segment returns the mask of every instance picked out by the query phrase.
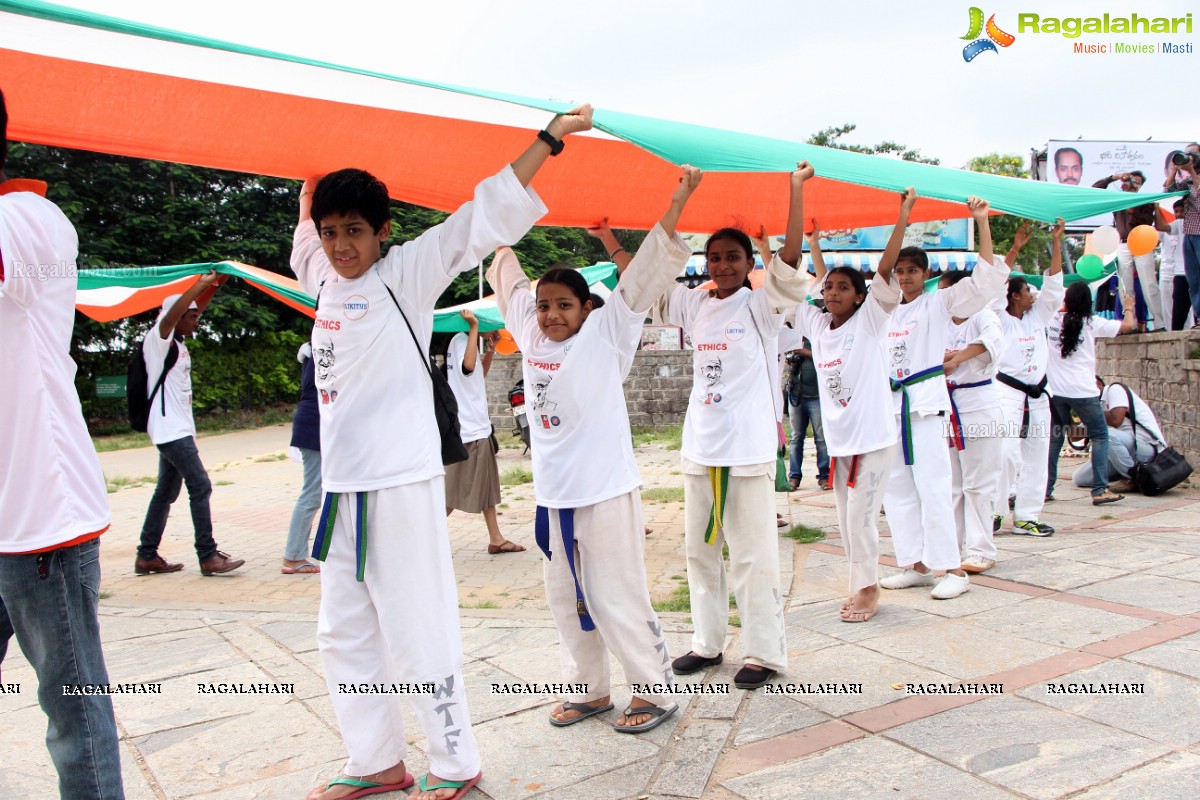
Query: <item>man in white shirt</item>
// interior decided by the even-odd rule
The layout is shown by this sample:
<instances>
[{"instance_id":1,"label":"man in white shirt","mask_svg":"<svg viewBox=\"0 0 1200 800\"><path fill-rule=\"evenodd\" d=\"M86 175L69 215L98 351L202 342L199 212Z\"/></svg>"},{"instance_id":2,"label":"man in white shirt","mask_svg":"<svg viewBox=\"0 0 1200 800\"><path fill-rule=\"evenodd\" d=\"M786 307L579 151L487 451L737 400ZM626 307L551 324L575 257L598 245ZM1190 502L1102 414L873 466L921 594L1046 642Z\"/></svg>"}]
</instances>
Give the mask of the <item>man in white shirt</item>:
<instances>
[{"instance_id":1,"label":"man in white shirt","mask_svg":"<svg viewBox=\"0 0 1200 800\"><path fill-rule=\"evenodd\" d=\"M191 360L184 340L194 334L201 314L223 280L216 272L200 276L184 294L167 298L154 325L143 340L142 347L147 373L147 386L151 393L147 432L160 453L158 481L147 511L135 560L135 572L140 575L180 571L184 564L167 562L158 552L171 504L178 498L182 485L186 483L195 536L195 548L203 576L231 572L244 564L244 560L231 558L219 550L213 538L210 507L211 483L200 459L195 442L196 431L192 411Z\"/></svg>"},{"instance_id":2,"label":"man in white shirt","mask_svg":"<svg viewBox=\"0 0 1200 800\"><path fill-rule=\"evenodd\" d=\"M1120 493L1137 492L1137 486L1130 478L1135 465L1151 461L1157 453L1166 448L1167 444L1155 415L1147 403L1131 389L1120 383L1106 385L1100 376L1096 376L1096 383L1101 392L1101 404L1109 430L1109 453L1108 464L1109 478L1115 481L1114 490ZM1084 464L1072 476L1073 482L1080 486L1091 486L1091 464ZM1130 414L1130 401L1134 405ZM1132 422L1136 419L1136 432Z\"/></svg>"},{"instance_id":3,"label":"man in white shirt","mask_svg":"<svg viewBox=\"0 0 1200 800\"><path fill-rule=\"evenodd\" d=\"M100 578L99 537L110 527L110 515L102 473L86 427L74 383L76 367L70 356L76 289L77 233L63 212L45 198L45 182L7 178L4 171L7 152L5 103L0 93L0 341L4 352L0 364L0 451L0 529L0 663L14 635L36 674L38 703L48 717L47 748L58 773L60 797L69 800L123 800L119 745L111 697L88 689L109 684L97 622ZM16 796L16 788L7 789L4 797ZM19 723L6 717L5 729Z\"/></svg>"}]
</instances>

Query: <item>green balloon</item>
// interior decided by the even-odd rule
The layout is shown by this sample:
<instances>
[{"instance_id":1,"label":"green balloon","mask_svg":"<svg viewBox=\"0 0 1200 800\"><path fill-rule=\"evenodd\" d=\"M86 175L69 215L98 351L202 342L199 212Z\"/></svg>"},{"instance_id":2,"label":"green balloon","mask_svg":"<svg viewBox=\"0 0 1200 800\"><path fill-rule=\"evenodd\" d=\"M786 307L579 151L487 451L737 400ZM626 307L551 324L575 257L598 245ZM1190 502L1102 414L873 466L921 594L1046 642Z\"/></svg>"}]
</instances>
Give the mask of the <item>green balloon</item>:
<instances>
[{"instance_id":1,"label":"green balloon","mask_svg":"<svg viewBox=\"0 0 1200 800\"><path fill-rule=\"evenodd\" d=\"M1095 254L1086 254L1079 259L1076 263L1076 272L1085 280L1089 282L1101 278L1104 272L1104 263L1102 258Z\"/></svg>"}]
</instances>

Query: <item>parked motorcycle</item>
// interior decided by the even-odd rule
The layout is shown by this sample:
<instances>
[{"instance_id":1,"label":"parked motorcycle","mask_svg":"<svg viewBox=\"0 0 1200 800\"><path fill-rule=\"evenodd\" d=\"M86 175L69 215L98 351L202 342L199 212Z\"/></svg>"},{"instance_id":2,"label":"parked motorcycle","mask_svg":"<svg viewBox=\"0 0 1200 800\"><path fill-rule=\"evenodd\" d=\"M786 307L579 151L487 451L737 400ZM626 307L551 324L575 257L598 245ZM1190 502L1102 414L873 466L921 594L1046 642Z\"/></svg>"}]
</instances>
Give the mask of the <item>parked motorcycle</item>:
<instances>
[{"instance_id":1,"label":"parked motorcycle","mask_svg":"<svg viewBox=\"0 0 1200 800\"><path fill-rule=\"evenodd\" d=\"M508 394L511 409L515 423L513 434L521 439L525 446L525 453L529 453L530 445L530 427L526 416L524 384L523 378L511 388Z\"/></svg>"}]
</instances>

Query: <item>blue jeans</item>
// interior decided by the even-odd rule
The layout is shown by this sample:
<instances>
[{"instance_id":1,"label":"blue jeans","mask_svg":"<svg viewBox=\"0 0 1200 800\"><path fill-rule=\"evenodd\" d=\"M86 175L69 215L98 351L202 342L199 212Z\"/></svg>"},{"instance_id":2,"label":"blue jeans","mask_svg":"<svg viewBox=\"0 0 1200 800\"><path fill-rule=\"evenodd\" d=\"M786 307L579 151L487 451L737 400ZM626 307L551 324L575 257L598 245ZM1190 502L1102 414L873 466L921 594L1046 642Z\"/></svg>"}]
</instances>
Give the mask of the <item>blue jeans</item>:
<instances>
[{"instance_id":1,"label":"blue jeans","mask_svg":"<svg viewBox=\"0 0 1200 800\"><path fill-rule=\"evenodd\" d=\"M106 695L65 695L63 686L107 686L108 678L103 658L97 614L100 579L98 538L79 545L32 555L0 555L0 663L4 659L10 638L14 635L38 678L38 702L48 718L46 745L58 773L60 797L64 800L124 800L118 740L111 699Z\"/></svg>"},{"instance_id":2,"label":"blue jeans","mask_svg":"<svg viewBox=\"0 0 1200 800\"><path fill-rule=\"evenodd\" d=\"M178 498L183 483L187 485L191 513L195 535L195 547L198 559L202 562L216 554L218 547L213 537L210 506L211 482L200 460L194 437L187 437L157 446L160 454L158 481L146 514L137 554L140 559L151 559L155 557L165 529L171 504Z\"/></svg>"},{"instance_id":3,"label":"blue jeans","mask_svg":"<svg viewBox=\"0 0 1200 800\"><path fill-rule=\"evenodd\" d=\"M1047 495L1052 495L1056 480L1059 455L1065 440L1065 426L1070 424L1072 410L1076 413L1084 425L1091 444L1092 483L1091 492L1093 497L1104 494L1108 485L1109 433L1099 396L1084 398L1069 398L1056 396L1050 399L1054 421L1052 425L1048 469Z\"/></svg>"},{"instance_id":4,"label":"blue jeans","mask_svg":"<svg viewBox=\"0 0 1200 800\"><path fill-rule=\"evenodd\" d=\"M1191 304L1195 321L1200 324L1200 235L1188 234L1184 235L1183 250L1185 271Z\"/></svg>"},{"instance_id":5,"label":"blue jeans","mask_svg":"<svg viewBox=\"0 0 1200 800\"><path fill-rule=\"evenodd\" d=\"M303 463L303 485L292 514L284 555L284 559L291 561L305 561L309 555L308 543L311 532L313 519L322 504L321 451L298 447L302 455Z\"/></svg>"},{"instance_id":6,"label":"blue jeans","mask_svg":"<svg viewBox=\"0 0 1200 800\"><path fill-rule=\"evenodd\" d=\"M789 477L798 480L802 477L802 460L806 432L811 422L817 455L818 480L828 480L829 472L829 458L824 438L819 398L790 398L790 425L791 431Z\"/></svg>"}]
</instances>

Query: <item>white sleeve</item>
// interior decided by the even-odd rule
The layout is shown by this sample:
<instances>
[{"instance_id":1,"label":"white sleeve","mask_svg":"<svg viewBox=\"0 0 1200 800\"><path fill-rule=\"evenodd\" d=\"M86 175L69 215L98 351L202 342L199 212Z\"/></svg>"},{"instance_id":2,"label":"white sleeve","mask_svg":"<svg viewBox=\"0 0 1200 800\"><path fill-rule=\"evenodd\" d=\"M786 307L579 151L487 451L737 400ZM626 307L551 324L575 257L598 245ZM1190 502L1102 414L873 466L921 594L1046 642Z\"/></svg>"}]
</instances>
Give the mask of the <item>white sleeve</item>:
<instances>
[{"instance_id":1,"label":"white sleeve","mask_svg":"<svg viewBox=\"0 0 1200 800\"><path fill-rule=\"evenodd\" d=\"M1107 384L1102 393L1101 400L1104 411L1111 411L1120 408L1129 409L1129 402L1124 390L1111 384Z\"/></svg>"},{"instance_id":2,"label":"white sleeve","mask_svg":"<svg viewBox=\"0 0 1200 800\"><path fill-rule=\"evenodd\" d=\"M476 185L473 199L464 204L444 221L430 228L416 238L401 245L392 247L377 266L381 277L389 287L408 298L419 311L431 311L438 298L456 276L478 266L488 254L502 246L511 245L520 240L547 210L532 189L521 186L509 164L498 173Z\"/></svg>"},{"instance_id":3,"label":"white sleeve","mask_svg":"<svg viewBox=\"0 0 1200 800\"><path fill-rule=\"evenodd\" d=\"M797 328L789 328L785 326L779 333L779 339L778 350L781 355L802 348L805 335ZM793 310L798 314L800 306Z\"/></svg>"},{"instance_id":4,"label":"white sleeve","mask_svg":"<svg viewBox=\"0 0 1200 800\"><path fill-rule=\"evenodd\" d=\"M998 363L1004 347L1003 333L999 319L995 313L989 309L984 309L975 316L974 323L977 327L976 335L972 343L984 344L992 364Z\"/></svg>"},{"instance_id":5,"label":"white sleeve","mask_svg":"<svg viewBox=\"0 0 1200 800\"><path fill-rule=\"evenodd\" d=\"M647 236L620 277L617 288L629 309L642 314L643 319L655 302L668 293L691 255L691 250L678 234L669 238L661 225L656 223Z\"/></svg>"},{"instance_id":6,"label":"white sleeve","mask_svg":"<svg viewBox=\"0 0 1200 800\"><path fill-rule=\"evenodd\" d=\"M987 307L997 297L1003 297L1010 271L1007 265L1002 258L994 257L991 263L982 260L978 261L971 275L948 288L937 292L935 296L941 301L952 316L963 318L970 317Z\"/></svg>"},{"instance_id":7,"label":"white sleeve","mask_svg":"<svg viewBox=\"0 0 1200 800\"><path fill-rule=\"evenodd\" d=\"M1096 338L1112 338L1118 336L1120 333L1122 322L1117 320L1111 320L1092 316L1088 322Z\"/></svg>"},{"instance_id":8,"label":"white sleeve","mask_svg":"<svg viewBox=\"0 0 1200 800\"><path fill-rule=\"evenodd\" d=\"M778 314L805 301L808 295L808 288L812 278L807 272L790 266L783 262L776 253L767 267L763 290L765 294L769 310L774 314Z\"/></svg>"},{"instance_id":9,"label":"white sleeve","mask_svg":"<svg viewBox=\"0 0 1200 800\"><path fill-rule=\"evenodd\" d=\"M486 279L495 292L497 305L505 321L505 327L512 335L519 349L524 352L534 340L539 331L536 316L536 309L528 278L521 267L515 253L506 247L497 252L486 274Z\"/></svg>"},{"instance_id":10,"label":"white sleeve","mask_svg":"<svg viewBox=\"0 0 1200 800\"><path fill-rule=\"evenodd\" d=\"M677 284L665 292L650 309L650 315L654 324L659 325L671 325L682 328L687 332L695 309L702 298L703 293L698 290L689 289L681 284Z\"/></svg>"},{"instance_id":11,"label":"white sleeve","mask_svg":"<svg viewBox=\"0 0 1200 800\"><path fill-rule=\"evenodd\" d=\"M1065 288L1063 272L1058 274L1044 276L1043 282L1034 305L1040 319L1047 321L1061 308L1065 295Z\"/></svg>"},{"instance_id":12,"label":"white sleeve","mask_svg":"<svg viewBox=\"0 0 1200 800\"><path fill-rule=\"evenodd\" d=\"M322 284L333 274L333 269L321 245L318 232L312 220L307 220L296 225L293 238L293 246L290 258L290 266L303 290L312 297L316 297Z\"/></svg>"},{"instance_id":13,"label":"white sleeve","mask_svg":"<svg viewBox=\"0 0 1200 800\"><path fill-rule=\"evenodd\" d=\"M77 289L78 236L71 222L56 205L42 197L28 192L16 192L0 198L0 254L3 258L0 283L0 300L11 302L22 308L28 308L38 302L47 303L56 308L59 302L75 304ZM44 263L48 255L55 260L51 263Z\"/></svg>"}]
</instances>

